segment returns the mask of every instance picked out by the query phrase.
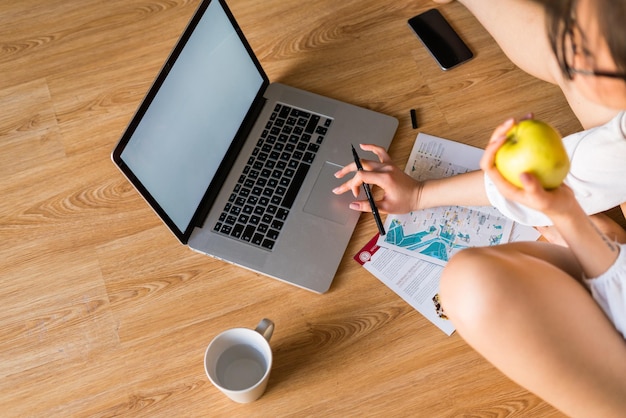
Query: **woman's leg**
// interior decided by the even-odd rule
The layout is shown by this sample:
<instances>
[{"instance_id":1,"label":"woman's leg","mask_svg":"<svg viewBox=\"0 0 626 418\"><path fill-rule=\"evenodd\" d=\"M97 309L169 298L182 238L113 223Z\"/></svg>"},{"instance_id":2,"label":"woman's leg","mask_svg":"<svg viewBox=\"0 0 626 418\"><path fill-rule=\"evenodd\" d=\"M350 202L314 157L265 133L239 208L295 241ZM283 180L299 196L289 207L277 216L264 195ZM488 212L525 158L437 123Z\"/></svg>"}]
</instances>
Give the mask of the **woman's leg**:
<instances>
[{"instance_id":1,"label":"woman's leg","mask_svg":"<svg viewBox=\"0 0 626 418\"><path fill-rule=\"evenodd\" d=\"M467 249L454 256L444 270L441 285L442 305L461 336L482 355L510 378L569 415L574 416L623 416L626 406L626 343L582 285L571 276L580 277L580 268L567 248L545 243L525 242L493 247Z\"/></svg>"},{"instance_id":2,"label":"woman's leg","mask_svg":"<svg viewBox=\"0 0 626 418\"><path fill-rule=\"evenodd\" d=\"M582 96L577 90L572 88L572 83L564 78L550 46L546 30L546 19L542 4L529 0L460 0L481 23L493 37L512 62L526 72L538 78L560 86L570 106L585 129L604 124L615 116L619 111L601 106L591 102Z\"/></svg>"}]
</instances>

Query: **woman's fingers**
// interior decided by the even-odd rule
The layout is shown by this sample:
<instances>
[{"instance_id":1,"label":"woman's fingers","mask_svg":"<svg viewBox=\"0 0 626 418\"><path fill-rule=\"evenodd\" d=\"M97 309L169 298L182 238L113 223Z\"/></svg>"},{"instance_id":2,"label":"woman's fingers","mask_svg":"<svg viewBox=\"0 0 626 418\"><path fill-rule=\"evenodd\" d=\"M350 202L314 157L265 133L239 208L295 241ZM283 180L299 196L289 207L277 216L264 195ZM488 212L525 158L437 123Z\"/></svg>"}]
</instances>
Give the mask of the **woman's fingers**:
<instances>
[{"instance_id":1,"label":"woman's fingers","mask_svg":"<svg viewBox=\"0 0 626 418\"><path fill-rule=\"evenodd\" d=\"M342 194L350 190L355 197L359 195L363 182L377 187L383 190L382 198L375 203L382 213L405 213L412 210L413 198L418 182L394 165L390 157L384 148L369 144L360 144L361 150L372 152L377 156L379 161L360 160L364 169L359 171L354 163L350 163L335 173L335 178L342 178L350 172L355 172L354 176L331 191L336 194ZM371 211L368 200L356 200L350 205L351 209L367 212Z\"/></svg>"},{"instance_id":2,"label":"woman's fingers","mask_svg":"<svg viewBox=\"0 0 626 418\"><path fill-rule=\"evenodd\" d=\"M384 148L371 144L359 144L361 149L367 151L374 153L378 157L380 162L384 164L392 164L392 160L391 158Z\"/></svg>"},{"instance_id":3,"label":"woman's fingers","mask_svg":"<svg viewBox=\"0 0 626 418\"><path fill-rule=\"evenodd\" d=\"M514 125L516 121L512 118L507 120L495 129L484 152L480 162L480 166L482 170L488 172L495 167L495 155L498 150L506 140L507 134Z\"/></svg>"}]
</instances>

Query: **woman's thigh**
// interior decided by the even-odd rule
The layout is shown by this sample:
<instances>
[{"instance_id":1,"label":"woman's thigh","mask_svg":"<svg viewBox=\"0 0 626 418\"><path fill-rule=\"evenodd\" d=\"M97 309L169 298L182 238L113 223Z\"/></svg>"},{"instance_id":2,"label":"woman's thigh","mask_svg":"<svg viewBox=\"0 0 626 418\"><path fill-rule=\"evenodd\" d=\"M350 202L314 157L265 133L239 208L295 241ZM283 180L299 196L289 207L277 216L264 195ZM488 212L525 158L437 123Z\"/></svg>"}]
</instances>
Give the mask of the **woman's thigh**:
<instances>
[{"instance_id":1,"label":"woman's thigh","mask_svg":"<svg viewBox=\"0 0 626 418\"><path fill-rule=\"evenodd\" d=\"M564 265L571 273L579 270L577 264L566 266L572 259L567 248L541 243L518 243L496 247L465 250L453 257L444 271L441 286L441 296L444 309L455 325L460 335L483 356L513 380L570 415L597 416L610 416L614 411L626 411L626 344L583 285L563 269Z\"/></svg>"}]
</instances>

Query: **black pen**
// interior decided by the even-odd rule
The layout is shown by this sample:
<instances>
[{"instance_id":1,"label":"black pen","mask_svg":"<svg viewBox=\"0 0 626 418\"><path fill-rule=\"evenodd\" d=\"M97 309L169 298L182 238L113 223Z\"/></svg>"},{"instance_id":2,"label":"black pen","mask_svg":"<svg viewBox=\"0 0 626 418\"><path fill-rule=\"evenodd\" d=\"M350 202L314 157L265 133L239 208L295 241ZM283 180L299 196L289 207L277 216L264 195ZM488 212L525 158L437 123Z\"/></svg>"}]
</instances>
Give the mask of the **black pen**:
<instances>
[{"instance_id":1,"label":"black pen","mask_svg":"<svg viewBox=\"0 0 626 418\"><path fill-rule=\"evenodd\" d=\"M372 211L380 235L385 235L386 233L380 216L377 208L374 201L369 184L363 182L363 187ZM360 159L353 145L351 145L353 157L358 171L362 171L363 167L360 161Z\"/></svg>"}]
</instances>

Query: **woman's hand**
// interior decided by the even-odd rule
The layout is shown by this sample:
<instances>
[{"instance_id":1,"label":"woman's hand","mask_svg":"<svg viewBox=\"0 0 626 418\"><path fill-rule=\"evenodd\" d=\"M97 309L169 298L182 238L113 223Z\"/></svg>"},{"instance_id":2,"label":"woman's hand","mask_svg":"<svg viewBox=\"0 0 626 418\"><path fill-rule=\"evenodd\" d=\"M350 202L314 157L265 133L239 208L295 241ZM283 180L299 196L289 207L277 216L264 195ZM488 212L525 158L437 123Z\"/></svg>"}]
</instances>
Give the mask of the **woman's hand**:
<instances>
[{"instance_id":1,"label":"woman's hand","mask_svg":"<svg viewBox=\"0 0 626 418\"><path fill-rule=\"evenodd\" d=\"M357 198L363 183L379 186L385 192L381 200L376 200L376 204L380 212L400 214L407 213L418 208L421 184L394 165L390 157L384 149L375 145L365 144L360 144L361 150L373 152L380 161L362 160L363 171L358 171L355 163L350 163L334 174L336 178L342 178L350 172L356 172L353 178L332 190L334 194L341 194L351 190L353 195ZM371 212L371 208L367 200L358 200L350 204L351 209L367 212Z\"/></svg>"},{"instance_id":2,"label":"woman's hand","mask_svg":"<svg viewBox=\"0 0 626 418\"><path fill-rule=\"evenodd\" d=\"M505 198L542 212L553 220L555 216L565 213L577 204L573 193L569 187L563 184L555 189L548 190L544 189L538 179L532 173L522 173L519 178L524 188L518 188L503 177L495 166L495 154L505 141L507 133L515 124L514 119L509 119L495 129L486 148L480 163L481 169L485 172Z\"/></svg>"}]
</instances>

